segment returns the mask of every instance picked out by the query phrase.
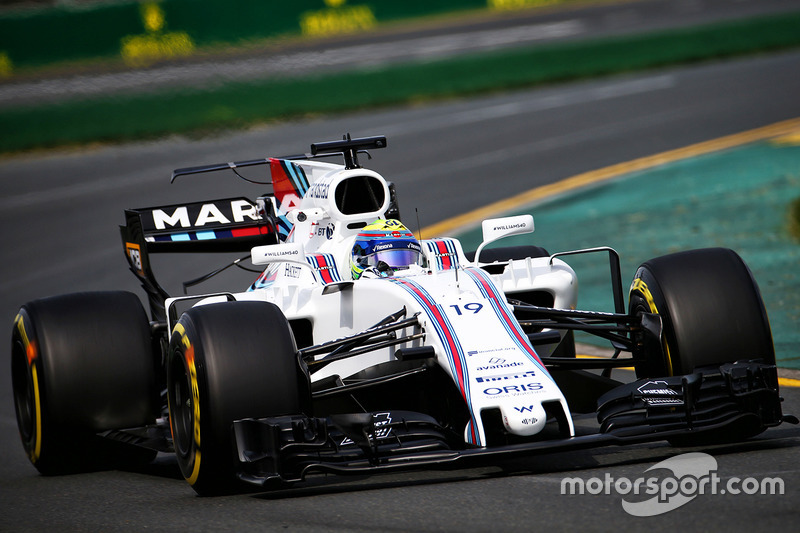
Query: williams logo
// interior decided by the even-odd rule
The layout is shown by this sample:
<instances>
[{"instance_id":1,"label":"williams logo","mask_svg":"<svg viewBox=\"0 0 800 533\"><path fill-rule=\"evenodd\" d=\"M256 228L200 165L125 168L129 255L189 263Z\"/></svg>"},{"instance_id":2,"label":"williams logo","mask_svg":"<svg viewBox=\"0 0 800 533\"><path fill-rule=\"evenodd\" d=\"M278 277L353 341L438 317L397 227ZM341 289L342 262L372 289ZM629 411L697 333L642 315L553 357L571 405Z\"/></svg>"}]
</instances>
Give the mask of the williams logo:
<instances>
[{"instance_id":1,"label":"williams logo","mask_svg":"<svg viewBox=\"0 0 800 533\"><path fill-rule=\"evenodd\" d=\"M524 223L518 223L514 224L509 224L497 226L493 227L493 231L505 231L515 229L526 228L528 224Z\"/></svg>"}]
</instances>

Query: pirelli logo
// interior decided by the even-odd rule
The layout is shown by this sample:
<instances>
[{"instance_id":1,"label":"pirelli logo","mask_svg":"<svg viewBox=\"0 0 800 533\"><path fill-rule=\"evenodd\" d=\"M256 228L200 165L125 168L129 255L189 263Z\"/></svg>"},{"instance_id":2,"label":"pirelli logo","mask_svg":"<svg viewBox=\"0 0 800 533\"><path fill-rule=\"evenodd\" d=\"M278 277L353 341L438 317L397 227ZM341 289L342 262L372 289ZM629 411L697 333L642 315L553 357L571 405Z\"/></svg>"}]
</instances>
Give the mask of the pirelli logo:
<instances>
[{"instance_id":1,"label":"pirelli logo","mask_svg":"<svg viewBox=\"0 0 800 533\"><path fill-rule=\"evenodd\" d=\"M479 383L490 383L520 379L525 378L534 377L536 372L531 370L521 373L511 373L480 377L477 377L476 380Z\"/></svg>"}]
</instances>

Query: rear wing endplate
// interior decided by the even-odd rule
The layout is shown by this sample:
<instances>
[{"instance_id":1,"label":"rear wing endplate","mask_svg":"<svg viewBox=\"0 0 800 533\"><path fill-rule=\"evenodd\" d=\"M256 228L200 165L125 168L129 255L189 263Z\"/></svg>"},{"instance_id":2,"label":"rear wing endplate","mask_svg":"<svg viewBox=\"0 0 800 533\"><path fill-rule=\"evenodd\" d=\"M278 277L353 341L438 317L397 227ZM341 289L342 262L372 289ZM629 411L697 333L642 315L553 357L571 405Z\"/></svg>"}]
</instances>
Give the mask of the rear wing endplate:
<instances>
[{"instance_id":1,"label":"rear wing endplate","mask_svg":"<svg viewBox=\"0 0 800 533\"><path fill-rule=\"evenodd\" d=\"M141 282L148 295L153 321L165 320L164 301L170 296L158 283L150 266L149 253L190 253L249 252L253 247L278 243L278 234L274 217L258 208L256 204L245 198L230 198L221 200L125 210L125 226L119 226L125 255L131 270Z\"/></svg>"}]
</instances>

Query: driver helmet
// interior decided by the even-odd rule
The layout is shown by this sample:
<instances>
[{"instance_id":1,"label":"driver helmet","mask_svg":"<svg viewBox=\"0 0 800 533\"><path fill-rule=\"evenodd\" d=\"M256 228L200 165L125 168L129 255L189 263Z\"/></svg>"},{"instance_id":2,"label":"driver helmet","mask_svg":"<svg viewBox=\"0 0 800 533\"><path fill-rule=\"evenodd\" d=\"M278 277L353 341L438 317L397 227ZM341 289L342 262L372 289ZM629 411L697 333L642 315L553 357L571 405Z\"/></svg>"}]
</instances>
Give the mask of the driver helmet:
<instances>
[{"instance_id":1,"label":"driver helmet","mask_svg":"<svg viewBox=\"0 0 800 533\"><path fill-rule=\"evenodd\" d=\"M392 219L379 219L364 227L357 235L351 255L351 270L353 279L359 279L366 270L370 269L382 276L392 275L395 271L407 268L411 265L419 263L421 254L421 246L411 231L406 228L400 221Z\"/></svg>"}]
</instances>

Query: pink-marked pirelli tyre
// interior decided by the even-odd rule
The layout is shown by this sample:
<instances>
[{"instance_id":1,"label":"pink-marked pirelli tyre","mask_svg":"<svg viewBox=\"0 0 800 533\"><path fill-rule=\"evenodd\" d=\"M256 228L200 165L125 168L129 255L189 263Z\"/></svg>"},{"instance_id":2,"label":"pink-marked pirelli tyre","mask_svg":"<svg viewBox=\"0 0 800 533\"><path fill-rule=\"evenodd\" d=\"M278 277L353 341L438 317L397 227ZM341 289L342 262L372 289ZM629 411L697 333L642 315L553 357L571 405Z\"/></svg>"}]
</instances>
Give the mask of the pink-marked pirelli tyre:
<instances>
[{"instance_id":1,"label":"pink-marked pirelli tyre","mask_svg":"<svg viewBox=\"0 0 800 533\"><path fill-rule=\"evenodd\" d=\"M11 374L18 427L25 451L35 467L44 475L71 473L136 464L152 460L157 452L101 438L96 434L110 430L144 426L155 421L158 411L154 360L148 319L138 298L132 293L118 291L69 294L32 301L22 306L14 322L12 333Z\"/></svg>"},{"instance_id":2,"label":"pink-marked pirelli tyre","mask_svg":"<svg viewBox=\"0 0 800 533\"><path fill-rule=\"evenodd\" d=\"M636 367L637 377L654 377L689 374L699 367L718 365L743 359L761 359L764 363L775 364L775 353L767 313L754 277L744 261L732 250L721 248L709 248L676 253L650 260L641 265L635 275L630 291L629 312L635 315L643 312L661 315L663 326L662 342L641 337L641 346L635 356L645 359L645 363Z\"/></svg>"},{"instance_id":3,"label":"pink-marked pirelli tyre","mask_svg":"<svg viewBox=\"0 0 800 533\"><path fill-rule=\"evenodd\" d=\"M308 413L310 404L308 377L298 363L294 337L287 320L279 308L271 303L242 301L211 304L194 307L183 314L173 330L168 354L167 389L171 426L176 456L183 475L197 493L206 496L224 494L245 490L236 476L237 455L231 424L238 419Z\"/></svg>"}]
</instances>

